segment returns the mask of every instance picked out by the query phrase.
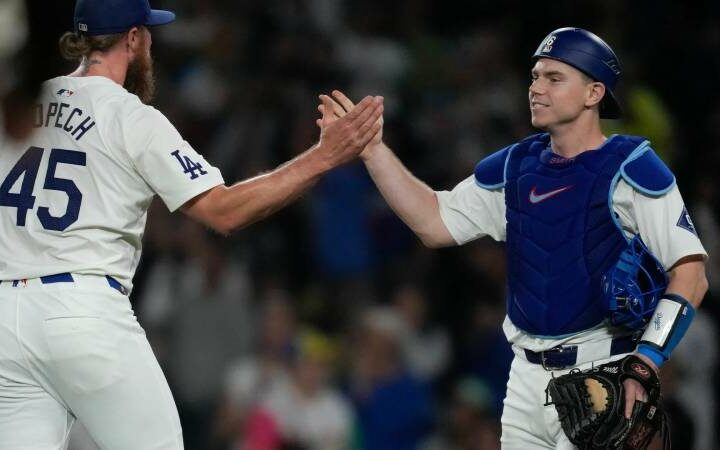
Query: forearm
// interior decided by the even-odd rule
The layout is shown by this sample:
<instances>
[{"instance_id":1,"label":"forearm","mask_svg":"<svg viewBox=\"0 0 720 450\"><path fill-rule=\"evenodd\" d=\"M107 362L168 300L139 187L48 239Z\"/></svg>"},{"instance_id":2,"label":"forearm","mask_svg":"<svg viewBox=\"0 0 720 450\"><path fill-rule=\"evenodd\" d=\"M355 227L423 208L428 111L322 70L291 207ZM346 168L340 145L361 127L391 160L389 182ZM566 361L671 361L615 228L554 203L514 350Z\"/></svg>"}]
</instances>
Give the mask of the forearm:
<instances>
[{"instance_id":1,"label":"forearm","mask_svg":"<svg viewBox=\"0 0 720 450\"><path fill-rule=\"evenodd\" d=\"M370 152L366 151L361 156L374 182L392 210L396 213L428 247L452 246L455 242L441 219L437 197L434 191L411 173L385 144L381 143Z\"/></svg>"},{"instance_id":2,"label":"forearm","mask_svg":"<svg viewBox=\"0 0 720 450\"><path fill-rule=\"evenodd\" d=\"M700 304L707 290L708 285L705 275L704 259L699 254L679 261L670 272L670 281L665 294L658 304L638 346L638 351L646 362L650 361L655 367L659 367L670 355L682 338L689 327L695 314L695 310Z\"/></svg>"},{"instance_id":3,"label":"forearm","mask_svg":"<svg viewBox=\"0 0 720 450\"><path fill-rule=\"evenodd\" d=\"M669 283L666 292L680 295L684 298L695 308L699 307L708 288L708 284L705 273L705 264L702 255L696 255L681 259L669 273Z\"/></svg>"},{"instance_id":4,"label":"forearm","mask_svg":"<svg viewBox=\"0 0 720 450\"><path fill-rule=\"evenodd\" d=\"M189 215L221 233L226 235L267 217L291 203L318 181L319 177L329 169L311 149L271 171L229 186L219 186L191 200L182 210Z\"/></svg>"}]
</instances>

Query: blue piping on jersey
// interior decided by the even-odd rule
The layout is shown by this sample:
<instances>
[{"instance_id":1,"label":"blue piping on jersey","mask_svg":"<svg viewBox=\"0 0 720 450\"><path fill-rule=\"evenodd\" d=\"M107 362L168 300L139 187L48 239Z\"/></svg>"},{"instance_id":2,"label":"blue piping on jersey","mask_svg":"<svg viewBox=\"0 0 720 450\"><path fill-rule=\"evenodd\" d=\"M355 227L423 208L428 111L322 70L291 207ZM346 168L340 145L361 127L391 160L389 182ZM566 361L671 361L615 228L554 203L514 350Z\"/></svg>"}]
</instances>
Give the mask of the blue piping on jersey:
<instances>
[{"instance_id":1,"label":"blue piping on jersey","mask_svg":"<svg viewBox=\"0 0 720 450\"><path fill-rule=\"evenodd\" d=\"M637 146L620 166L619 170L616 173L611 182L608 197L608 206L610 211L612 212L611 217L613 222L629 244L632 238L627 236L620 223L613 206L613 196L620 178L622 176L624 180L630 184L634 188L641 192L646 191L628 177L624 170L624 166L628 163L638 158L647 151L649 150L649 141L645 140Z\"/></svg>"},{"instance_id":2,"label":"blue piping on jersey","mask_svg":"<svg viewBox=\"0 0 720 450\"><path fill-rule=\"evenodd\" d=\"M504 187L504 181L500 183L492 185L489 185L481 183L474 176L476 186L477 186L486 190L495 190Z\"/></svg>"},{"instance_id":3,"label":"blue piping on jersey","mask_svg":"<svg viewBox=\"0 0 720 450\"><path fill-rule=\"evenodd\" d=\"M507 173L507 166L512 152L519 143L514 143L508 150L505 161L503 171L503 182L492 185L481 183L475 178L476 185L484 189L489 190L493 190L498 189L504 187L506 183Z\"/></svg>"},{"instance_id":4,"label":"blue piping on jersey","mask_svg":"<svg viewBox=\"0 0 720 450\"><path fill-rule=\"evenodd\" d=\"M628 243L632 240L625 233L619 221L617 214L614 209L613 204L613 196L621 175L621 171L619 169L611 181L608 197L608 205L612 213L611 218L613 222L626 240Z\"/></svg>"},{"instance_id":5,"label":"blue piping on jersey","mask_svg":"<svg viewBox=\"0 0 720 450\"><path fill-rule=\"evenodd\" d=\"M508 151L508 152L503 169L503 187L506 183L507 177L507 169L509 160L512 153L515 149L519 143L515 143Z\"/></svg>"}]
</instances>

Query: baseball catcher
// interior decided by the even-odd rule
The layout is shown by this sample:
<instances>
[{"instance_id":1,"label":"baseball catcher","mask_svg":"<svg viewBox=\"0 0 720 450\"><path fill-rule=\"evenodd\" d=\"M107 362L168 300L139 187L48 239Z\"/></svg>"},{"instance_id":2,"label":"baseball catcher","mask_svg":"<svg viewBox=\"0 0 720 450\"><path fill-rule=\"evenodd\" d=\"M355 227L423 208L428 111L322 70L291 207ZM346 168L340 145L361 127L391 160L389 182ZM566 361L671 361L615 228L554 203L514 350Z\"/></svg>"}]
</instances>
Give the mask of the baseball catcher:
<instances>
[{"instance_id":1,"label":"baseball catcher","mask_svg":"<svg viewBox=\"0 0 720 450\"><path fill-rule=\"evenodd\" d=\"M706 254L682 199L674 175L643 136L603 135L600 119L621 117L622 110L614 92L622 71L619 60L610 46L593 32L568 26L550 32L532 56L531 78L527 93L532 126L542 131L490 153L477 163L474 172L450 191L436 191L413 175L378 134L359 155L388 204L428 247L459 246L487 235L507 245L506 314L502 328L513 348L513 356L502 414L501 448L509 450L582 449L644 449L665 424L656 370L667 360L688 329L707 289L704 267ZM319 108L326 123L341 119L355 105L341 92L333 91ZM547 400L536 393L547 386ZM559 414L547 410L550 401Z\"/></svg>"}]
</instances>

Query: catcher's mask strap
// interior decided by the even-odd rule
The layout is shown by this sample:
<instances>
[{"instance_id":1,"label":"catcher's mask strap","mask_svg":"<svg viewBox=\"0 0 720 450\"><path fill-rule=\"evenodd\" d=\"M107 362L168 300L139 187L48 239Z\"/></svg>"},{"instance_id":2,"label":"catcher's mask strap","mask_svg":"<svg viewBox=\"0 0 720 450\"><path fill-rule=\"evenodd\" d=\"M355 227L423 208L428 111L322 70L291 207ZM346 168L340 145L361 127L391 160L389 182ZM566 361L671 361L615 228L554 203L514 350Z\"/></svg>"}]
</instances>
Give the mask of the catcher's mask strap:
<instances>
[{"instance_id":1,"label":"catcher's mask strap","mask_svg":"<svg viewBox=\"0 0 720 450\"><path fill-rule=\"evenodd\" d=\"M690 325L695 314L695 309L683 296L672 294L665 294L660 301L638 345L638 352L650 358L658 367L668 359L671 353L683 337Z\"/></svg>"}]
</instances>

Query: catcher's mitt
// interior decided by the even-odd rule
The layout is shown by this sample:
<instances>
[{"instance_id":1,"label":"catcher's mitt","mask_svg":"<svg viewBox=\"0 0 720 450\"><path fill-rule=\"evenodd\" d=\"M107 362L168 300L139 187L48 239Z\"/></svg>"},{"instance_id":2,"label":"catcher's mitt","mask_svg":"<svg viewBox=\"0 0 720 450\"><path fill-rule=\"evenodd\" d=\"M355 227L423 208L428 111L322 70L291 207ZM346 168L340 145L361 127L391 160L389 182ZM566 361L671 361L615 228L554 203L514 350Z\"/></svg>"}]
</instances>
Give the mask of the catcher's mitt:
<instances>
[{"instance_id":1,"label":"catcher's mitt","mask_svg":"<svg viewBox=\"0 0 720 450\"><path fill-rule=\"evenodd\" d=\"M660 385L659 380L653 369L636 356L630 355L617 361L601 365L585 371L574 370L567 374L551 379L545 393L553 400L547 403L555 405L563 430L573 444L581 450L615 449L620 450L645 450L658 431L662 432L665 450L670 448L669 436L665 414L660 405ZM622 382L628 378L636 379L648 393L648 402L636 401L630 419L624 417L624 400L625 390Z\"/></svg>"}]
</instances>

